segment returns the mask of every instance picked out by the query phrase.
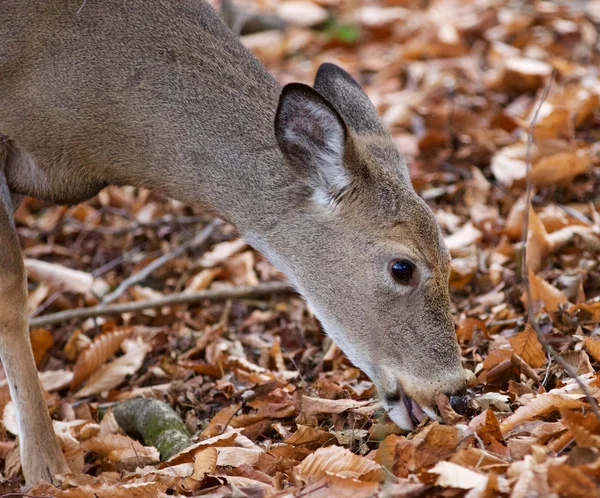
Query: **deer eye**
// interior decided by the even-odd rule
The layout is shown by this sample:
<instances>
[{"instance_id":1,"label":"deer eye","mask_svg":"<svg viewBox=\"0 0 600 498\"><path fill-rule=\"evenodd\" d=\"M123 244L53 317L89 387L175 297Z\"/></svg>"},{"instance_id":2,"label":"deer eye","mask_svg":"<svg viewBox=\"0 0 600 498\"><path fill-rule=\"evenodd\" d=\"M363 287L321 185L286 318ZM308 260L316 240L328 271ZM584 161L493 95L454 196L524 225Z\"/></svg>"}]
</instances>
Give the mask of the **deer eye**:
<instances>
[{"instance_id":1,"label":"deer eye","mask_svg":"<svg viewBox=\"0 0 600 498\"><path fill-rule=\"evenodd\" d=\"M393 276L398 282L403 283L409 283L412 278L414 269L414 265L410 262L406 260L400 260L393 263L390 270Z\"/></svg>"}]
</instances>

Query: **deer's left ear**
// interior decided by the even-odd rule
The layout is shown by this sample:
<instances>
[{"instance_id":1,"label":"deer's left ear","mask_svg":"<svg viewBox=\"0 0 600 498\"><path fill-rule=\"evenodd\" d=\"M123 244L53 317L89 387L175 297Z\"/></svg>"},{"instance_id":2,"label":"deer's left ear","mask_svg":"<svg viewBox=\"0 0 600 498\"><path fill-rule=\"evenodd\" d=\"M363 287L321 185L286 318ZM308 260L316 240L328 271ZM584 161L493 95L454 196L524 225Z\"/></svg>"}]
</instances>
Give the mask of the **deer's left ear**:
<instances>
[{"instance_id":1,"label":"deer's left ear","mask_svg":"<svg viewBox=\"0 0 600 498\"><path fill-rule=\"evenodd\" d=\"M342 118L329 102L309 86L297 83L284 86L280 99L275 121L275 132L279 147L287 161L305 174L314 188L333 196L349 184L349 176L343 164L343 159L347 136L347 128Z\"/></svg>"},{"instance_id":2,"label":"deer's left ear","mask_svg":"<svg viewBox=\"0 0 600 498\"><path fill-rule=\"evenodd\" d=\"M357 82L345 71L337 65L330 63L323 63L319 68L315 80L314 87L316 91L330 102L343 118L348 126L358 133L367 133L388 136L388 132L379 117L375 107Z\"/></svg>"}]
</instances>

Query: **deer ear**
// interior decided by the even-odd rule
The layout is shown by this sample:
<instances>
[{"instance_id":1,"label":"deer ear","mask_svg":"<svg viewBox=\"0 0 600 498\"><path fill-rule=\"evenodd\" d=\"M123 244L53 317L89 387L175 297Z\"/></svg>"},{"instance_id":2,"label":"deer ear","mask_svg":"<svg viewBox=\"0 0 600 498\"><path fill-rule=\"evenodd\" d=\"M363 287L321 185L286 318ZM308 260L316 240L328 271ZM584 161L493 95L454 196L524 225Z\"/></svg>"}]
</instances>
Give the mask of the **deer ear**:
<instances>
[{"instance_id":1,"label":"deer ear","mask_svg":"<svg viewBox=\"0 0 600 498\"><path fill-rule=\"evenodd\" d=\"M329 102L309 86L297 83L285 85L282 91L275 120L275 132L279 147L287 161L309 177L311 185L318 191L321 198L333 198L350 183L348 173L343 163L343 159L347 136L347 128L342 118Z\"/></svg>"},{"instance_id":2,"label":"deer ear","mask_svg":"<svg viewBox=\"0 0 600 498\"><path fill-rule=\"evenodd\" d=\"M357 82L345 71L337 65L330 63L324 63L319 68L315 80L314 87L316 91L329 101L344 119L348 126L358 133L372 133L388 135L386 128L381 121L373 104Z\"/></svg>"}]
</instances>

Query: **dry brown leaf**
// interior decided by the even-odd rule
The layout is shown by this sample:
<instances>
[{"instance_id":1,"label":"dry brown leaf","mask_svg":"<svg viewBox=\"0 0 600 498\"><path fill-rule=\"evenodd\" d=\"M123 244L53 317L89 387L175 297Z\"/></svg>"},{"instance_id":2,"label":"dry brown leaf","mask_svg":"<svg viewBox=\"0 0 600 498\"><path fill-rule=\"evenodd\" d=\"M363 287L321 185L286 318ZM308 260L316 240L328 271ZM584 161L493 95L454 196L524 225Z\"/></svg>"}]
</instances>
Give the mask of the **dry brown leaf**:
<instances>
[{"instance_id":1,"label":"dry brown leaf","mask_svg":"<svg viewBox=\"0 0 600 498\"><path fill-rule=\"evenodd\" d=\"M501 183L509 187L515 182L521 180L525 177L526 169L526 163L525 159L526 153L526 146L520 143L516 143L499 149L492 158L491 163L491 169L496 179Z\"/></svg>"},{"instance_id":2,"label":"dry brown leaf","mask_svg":"<svg viewBox=\"0 0 600 498\"><path fill-rule=\"evenodd\" d=\"M437 463L434 467L428 470L428 473L437 474L436 485L446 487L465 489L471 489L483 485L487 482L487 476L481 474L451 462L443 461Z\"/></svg>"},{"instance_id":3,"label":"dry brown leaf","mask_svg":"<svg viewBox=\"0 0 600 498\"><path fill-rule=\"evenodd\" d=\"M256 464L260 458L265 452L257 446L252 448L230 447L218 447L218 454L217 465L221 467L232 467L234 468L246 465L252 466Z\"/></svg>"},{"instance_id":4,"label":"dry brown leaf","mask_svg":"<svg viewBox=\"0 0 600 498\"><path fill-rule=\"evenodd\" d=\"M491 439L495 439L497 441L502 441L503 439L500 424L494 413L491 409L487 409L469 422L469 427L476 432L486 446L489 446Z\"/></svg>"},{"instance_id":5,"label":"dry brown leaf","mask_svg":"<svg viewBox=\"0 0 600 498\"><path fill-rule=\"evenodd\" d=\"M527 204L527 197L522 194L513 205L509 212L504 225L504 233L509 236L511 240L516 241L520 240L523 235L523 224L525 221L525 207Z\"/></svg>"},{"instance_id":6,"label":"dry brown leaf","mask_svg":"<svg viewBox=\"0 0 600 498\"><path fill-rule=\"evenodd\" d=\"M119 348L121 344L131 333L131 329L119 329L106 332L99 335L93 340L89 347L79 354L73 370L73 379L70 386L72 390L77 387L108 360L112 357Z\"/></svg>"},{"instance_id":7,"label":"dry brown leaf","mask_svg":"<svg viewBox=\"0 0 600 498\"><path fill-rule=\"evenodd\" d=\"M584 402L565 394L542 393L533 398L528 404L517 409L513 414L503 421L500 425L503 435L518 425L522 423L533 419L537 417L547 416L553 412L565 409L570 410L584 407Z\"/></svg>"},{"instance_id":8,"label":"dry brown leaf","mask_svg":"<svg viewBox=\"0 0 600 498\"><path fill-rule=\"evenodd\" d=\"M560 304L568 303L568 299L565 294L540 277L530 270L529 271L529 282L533 301L540 301L548 312L557 312ZM524 295L523 300L526 304L526 296Z\"/></svg>"},{"instance_id":9,"label":"dry brown leaf","mask_svg":"<svg viewBox=\"0 0 600 498\"><path fill-rule=\"evenodd\" d=\"M600 362L600 338L594 337L583 337L583 341L587 349L595 360Z\"/></svg>"},{"instance_id":10,"label":"dry brown leaf","mask_svg":"<svg viewBox=\"0 0 600 498\"><path fill-rule=\"evenodd\" d=\"M544 366L546 360L546 356L542 346L537 337L535 330L528 324L525 329L525 330L513 336L508 339L514 352L526 362L530 366L534 368L540 368Z\"/></svg>"},{"instance_id":11,"label":"dry brown leaf","mask_svg":"<svg viewBox=\"0 0 600 498\"><path fill-rule=\"evenodd\" d=\"M316 445L320 447L329 443L330 444L336 441L336 437L332 434L326 431L303 425L298 425L297 431L283 442L287 444L298 446Z\"/></svg>"},{"instance_id":12,"label":"dry brown leaf","mask_svg":"<svg viewBox=\"0 0 600 498\"><path fill-rule=\"evenodd\" d=\"M600 491L597 483L578 468L564 464L562 465L551 466L548 470L548 481L554 492L561 496L566 496L570 498L585 498L600 497Z\"/></svg>"},{"instance_id":13,"label":"dry brown leaf","mask_svg":"<svg viewBox=\"0 0 600 498\"><path fill-rule=\"evenodd\" d=\"M456 332L458 340L462 342L466 341L467 342L472 340L475 333L477 332L485 337L489 336L488 330L485 321L479 319L467 317L462 316L458 324Z\"/></svg>"},{"instance_id":14,"label":"dry brown leaf","mask_svg":"<svg viewBox=\"0 0 600 498\"><path fill-rule=\"evenodd\" d=\"M530 272L536 273L542 270L545 266L549 255L552 249L552 244L549 240L548 234L544 226L535 212L531 207L529 213L529 224L527 238L527 267Z\"/></svg>"},{"instance_id":15,"label":"dry brown leaf","mask_svg":"<svg viewBox=\"0 0 600 498\"><path fill-rule=\"evenodd\" d=\"M241 404L235 404L224 408L221 410L214 416L199 437L206 438L216 436L222 433L224 428L231 420L235 414L241 408Z\"/></svg>"},{"instance_id":16,"label":"dry brown leaf","mask_svg":"<svg viewBox=\"0 0 600 498\"><path fill-rule=\"evenodd\" d=\"M328 19L329 15L326 9L312 2L303 0L286 0L288 1L278 3L276 11L280 17L290 24L305 27L311 27L323 23Z\"/></svg>"},{"instance_id":17,"label":"dry brown leaf","mask_svg":"<svg viewBox=\"0 0 600 498\"><path fill-rule=\"evenodd\" d=\"M236 240L222 242L214 246L211 251L205 253L198 262L199 265L206 268L210 268L219 265L234 255L242 251L248 247L247 242L242 239L234 239Z\"/></svg>"},{"instance_id":18,"label":"dry brown leaf","mask_svg":"<svg viewBox=\"0 0 600 498\"><path fill-rule=\"evenodd\" d=\"M94 278L91 274L52 263L28 258L25 258L24 262L28 278L34 281L46 283L57 290L60 289L65 291L83 295L93 295L100 296L106 293L109 289L108 284L103 280L98 278Z\"/></svg>"},{"instance_id":19,"label":"dry brown leaf","mask_svg":"<svg viewBox=\"0 0 600 498\"><path fill-rule=\"evenodd\" d=\"M463 227L451 235L444 238L444 241L452 256L461 256L461 251L470 246L477 243L482 238L483 234L468 221Z\"/></svg>"},{"instance_id":20,"label":"dry brown leaf","mask_svg":"<svg viewBox=\"0 0 600 498\"><path fill-rule=\"evenodd\" d=\"M440 415L445 423L449 425L460 424L464 424L466 421L464 417L455 412L450 403L449 397L439 391L435 397L436 402Z\"/></svg>"},{"instance_id":21,"label":"dry brown leaf","mask_svg":"<svg viewBox=\"0 0 600 498\"><path fill-rule=\"evenodd\" d=\"M583 414L566 410L561 410L561 424L568 429L571 435L580 447L591 447L600 448L600 424L594 413Z\"/></svg>"},{"instance_id":22,"label":"dry brown leaf","mask_svg":"<svg viewBox=\"0 0 600 498\"><path fill-rule=\"evenodd\" d=\"M258 278L254 270L255 261L254 252L250 250L231 257L224 262L225 269L229 280L235 285L240 286L248 285L249 286L256 286L259 282Z\"/></svg>"},{"instance_id":23,"label":"dry brown leaf","mask_svg":"<svg viewBox=\"0 0 600 498\"><path fill-rule=\"evenodd\" d=\"M302 396L302 405L301 412L307 416L325 413L326 414L338 414L350 409L361 408L373 403L370 401L357 401L349 399L330 400L330 399L317 398L306 396Z\"/></svg>"},{"instance_id":24,"label":"dry brown leaf","mask_svg":"<svg viewBox=\"0 0 600 498\"><path fill-rule=\"evenodd\" d=\"M39 372L38 377L42 386L44 390L49 392L59 390L64 388L69 385L73 378L73 372L65 370L48 370L50 371Z\"/></svg>"},{"instance_id":25,"label":"dry brown leaf","mask_svg":"<svg viewBox=\"0 0 600 498\"><path fill-rule=\"evenodd\" d=\"M537 185L552 185L569 180L580 174L584 173L589 169L591 162L588 156L578 152L568 151L544 157L532 164L531 175L531 180Z\"/></svg>"},{"instance_id":26,"label":"dry brown leaf","mask_svg":"<svg viewBox=\"0 0 600 498\"><path fill-rule=\"evenodd\" d=\"M193 462L195 453L203 449L215 447L214 448L230 447L234 445L239 437L239 430L229 432L221 433L215 436L198 441L170 458L164 465L169 466L179 465L185 463L189 463Z\"/></svg>"},{"instance_id":27,"label":"dry brown leaf","mask_svg":"<svg viewBox=\"0 0 600 498\"><path fill-rule=\"evenodd\" d=\"M302 497L311 498L370 498L376 495L380 485L376 482L368 482L362 481L349 477L344 477L333 474L326 474L319 479L307 486L302 488ZM412 495L395 494L392 496L401 497L406 496L406 498ZM416 484L420 490L424 487L420 484ZM416 489L413 486L412 490Z\"/></svg>"},{"instance_id":28,"label":"dry brown leaf","mask_svg":"<svg viewBox=\"0 0 600 498\"><path fill-rule=\"evenodd\" d=\"M127 340L123 342L124 349L126 349L126 353L122 356L105 365L94 372L88 380L85 386L76 393L76 397L83 397L108 391L116 387L124 381L127 376L132 375L141 367L149 347L140 337L136 340Z\"/></svg>"},{"instance_id":29,"label":"dry brown leaf","mask_svg":"<svg viewBox=\"0 0 600 498\"><path fill-rule=\"evenodd\" d=\"M594 321L600 321L600 301L592 301L594 302L583 303L572 306L569 310L571 313L578 310L582 310L586 313L591 314L590 319Z\"/></svg>"},{"instance_id":30,"label":"dry brown leaf","mask_svg":"<svg viewBox=\"0 0 600 498\"><path fill-rule=\"evenodd\" d=\"M207 289L213 281L216 278L221 275L222 271L220 268L206 268L194 276L186 286L185 290L190 292L202 290Z\"/></svg>"},{"instance_id":31,"label":"dry brown leaf","mask_svg":"<svg viewBox=\"0 0 600 498\"><path fill-rule=\"evenodd\" d=\"M303 460L303 462L295 468L297 474L301 476L322 476L329 473L345 477L350 477L359 478L367 474L380 470L380 465L373 461L355 454L344 448L337 446L332 446L325 448L321 448L316 451Z\"/></svg>"},{"instance_id":32,"label":"dry brown leaf","mask_svg":"<svg viewBox=\"0 0 600 498\"><path fill-rule=\"evenodd\" d=\"M437 463L450 457L457 449L459 442L459 432L456 426L444 426L433 423L411 440L393 435L388 436L380 445L375 460L390 470L397 477L407 477L412 473L431 467Z\"/></svg>"},{"instance_id":33,"label":"dry brown leaf","mask_svg":"<svg viewBox=\"0 0 600 498\"><path fill-rule=\"evenodd\" d=\"M36 366L40 367L39 366L47 351L52 347L53 343L53 339L52 335L48 330L41 328L35 328L30 331L30 338L33 352L35 360Z\"/></svg>"},{"instance_id":34,"label":"dry brown leaf","mask_svg":"<svg viewBox=\"0 0 600 498\"><path fill-rule=\"evenodd\" d=\"M208 474L214 473L216 469L218 453L216 448L212 447L209 448L201 449L194 454L194 468L192 478L199 480L201 480Z\"/></svg>"},{"instance_id":35,"label":"dry brown leaf","mask_svg":"<svg viewBox=\"0 0 600 498\"><path fill-rule=\"evenodd\" d=\"M489 352L483 363L484 370L490 370L506 360L510 360L513 353L511 349L506 348L504 349L496 349Z\"/></svg>"},{"instance_id":36,"label":"dry brown leaf","mask_svg":"<svg viewBox=\"0 0 600 498\"><path fill-rule=\"evenodd\" d=\"M460 450L451 456L450 461L459 465L477 470L503 472L509 467L509 462L488 451L476 448L469 448Z\"/></svg>"},{"instance_id":37,"label":"dry brown leaf","mask_svg":"<svg viewBox=\"0 0 600 498\"><path fill-rule=\"evenodd\" d=\"M85 450L104 456L108 456L113 450L128 449L133 449L141 454L152 456L155 455L159 458L157 449L153 447L146 447L137 441L127 436L116 434L106 434L92 438L81 444Z\"/></svg>"}]
</instances>

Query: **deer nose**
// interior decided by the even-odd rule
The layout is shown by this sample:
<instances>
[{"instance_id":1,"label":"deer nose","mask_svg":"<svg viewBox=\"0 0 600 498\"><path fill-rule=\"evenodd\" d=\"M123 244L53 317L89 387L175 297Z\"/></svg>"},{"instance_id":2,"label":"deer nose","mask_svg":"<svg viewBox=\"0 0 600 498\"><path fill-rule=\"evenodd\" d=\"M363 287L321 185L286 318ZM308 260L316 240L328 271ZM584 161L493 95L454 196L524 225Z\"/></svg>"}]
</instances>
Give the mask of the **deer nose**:
<instances>
[{"instance_id":1,"label":"deer nose","mask_svg":"<svg viewBox=\"0 0 600 498\"><path fill-rule=\"evenodd\" d=\"M452 409L456 412L461 415L466 415L469 410L470 406L470 397L469 397L466 389L450 394L446 394L449 398Z\"/></svg>"}]
</instances>

